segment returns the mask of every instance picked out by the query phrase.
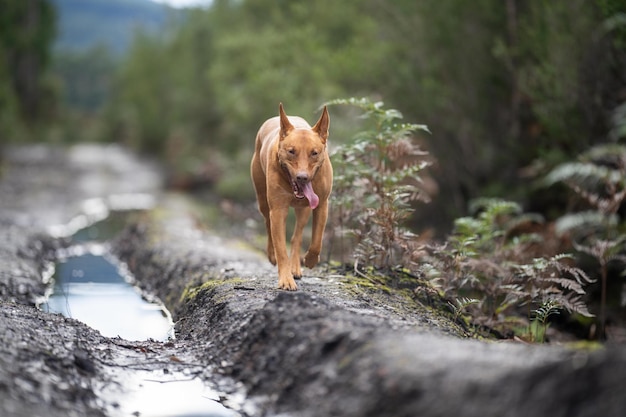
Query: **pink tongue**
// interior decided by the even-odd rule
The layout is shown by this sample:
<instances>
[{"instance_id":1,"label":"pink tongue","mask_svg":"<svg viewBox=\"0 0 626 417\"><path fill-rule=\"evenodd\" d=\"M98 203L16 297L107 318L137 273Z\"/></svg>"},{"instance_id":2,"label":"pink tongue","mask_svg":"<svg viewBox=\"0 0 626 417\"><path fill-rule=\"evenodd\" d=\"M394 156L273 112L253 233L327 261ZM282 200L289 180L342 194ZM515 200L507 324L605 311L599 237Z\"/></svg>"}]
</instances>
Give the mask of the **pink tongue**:
<instances>
[{"instance_id":1,"label":"pink tongue","mask_svg":"<svg viewBox=\"0 0 626 417\"><path fill-rule=\"evenodd\" d=\"M318 206L319 202L319 198L315 193L313 190L311 182L307 182L303 187L303 193L308 200L310 205L311 209L315 209Z\"/></svg>"}]
</instances>

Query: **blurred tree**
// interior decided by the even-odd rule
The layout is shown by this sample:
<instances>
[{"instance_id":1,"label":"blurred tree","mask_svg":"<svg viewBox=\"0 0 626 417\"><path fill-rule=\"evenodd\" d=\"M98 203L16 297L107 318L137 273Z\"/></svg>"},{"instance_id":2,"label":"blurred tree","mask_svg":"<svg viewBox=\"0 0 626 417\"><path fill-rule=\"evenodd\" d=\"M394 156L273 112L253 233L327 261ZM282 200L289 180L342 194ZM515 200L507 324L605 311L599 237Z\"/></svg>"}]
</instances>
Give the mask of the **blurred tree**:
<instances>
[{"instance_id":1,"label":"blurred tree","mask_svg":"<svg viewBox=\"0 0 626 417\"><path fill-rule=\"evenodd\" d=\"M45 0L3 0L0 4L0 71L0 129L6 137L3 141L11 140L19 124L31 126L49 117L54 109L54 90L50 79L46 78L46 72L50 63L50 48L55 32L55 15L53 7Z\"/></svg>"},{"instance_id":2,"label":"blurred tree","mask_svg":"<svg viewBox=\"0 0 626 417\"><path fill-rule=\"evenodd\" d=\"M374 3L380 17L382 37L394 46L386 62L385 74L380 79L380 89L385 92L385 99L411 120L419 120L429 125L433 134L431 138L425 138L428 142L427 147L440 163L432 170L440 186L440 193L430 206L416 213L419 223L439 227L465 211L468 199L481 194L498 164L500 169L498 180L503 181L512 175L510 161L514 151L505 134L510 120L507 116L509 86L504 66L493 54L494 38L506 33L506 10L504 2L451 0L444 2L433 0L414 1L406 0L391 3L380 0Z\"/></svg>"},{"instance_id":3,"label":"blurred tree","mask_svg":"<svg viewBox=\"0 0 626 417\"><path fill-rule=\"evenodd\" d=\"M221 113L227 115L222 126L221 136L229 138L231 150L249 143L260 121L277 114L277 102L282 101L289 113L314 119L312 112L320 103L345 94L349 91L369 90L372 80L376 79L383 57L374 19L362 2L354 0L339 2L328 0L313 2L299 1L277 2L269 0L243 2L237 8L229 1L216 2L212 25L216 28L215 53L208 75L215 85Z\"/></svg>"},{"instance_id":4,"label":"blurred tree","mask_svg":"<svg viewBox=\"0 0 626 417\"><path fill-rule=\"evenodd\" d=\"M277 102L282 101L289 113L315 119L313 111L321 103L338 97L363 96L381 99L404 114L407 119L424 121L434 135L420 139L439 162L432 170L441 190L431 205L416 212L416 223L444 230L465 210L469 199L483 195L538 202L532 211L541 211L545 200L529 193L527 179L522 176L536 160L549 167L569 159L608 135L610 113L626 94L626 53L615 22L606 29L606 21L621 15L623 8L617 0L578 0L555 2L434 0L412 1L356 0L336 1L215 0L209 9L190 12L186 21L157 39L140 35L129 60L124 64L108 114L113 136L150 151L185 161L206 158L206 149L213 150L212 156L225 155L218 164L223 171L246 172L240 161L245 161L258 126L263 120L276 114ZM332 115L332 143L343 142L340 111Z\"/></svg>"},{"instance_id":5,"label":"blurred tree","mask_svg":"<svg viewBox=\"0 0 626 417\"><path fill-rule=\"evenodd\" d=\"M621 3L610 0L554 2L548 1L527 2L516 0L497 2L482 0L471 2L456 0L440 2L434 0L385 2L375 1L382 34L396 46L388 58L386 72L380 79L386 99L411 119L423 120L434 132L428 147L440 163L435 173L441 185L440 197L422 211L421 224L449 224L449 220L463 212L469 199L480 195L503 196L529 204L531 197L538 204L532 210L543 211L544 197L529 194L527 168L537 161L550 167L572 157L597 141L606 139L610 112L615 106L615 98L626 91L624 51L610 45L611 33L602 38L597 36L606 16L599 13L599 3Z\"/></svg>"},{"instance_id":6,"label":"blurred tree","mask_svg":"<svg viewBox=\"0 0 626 417\"><path fill-rule=\"evenodd\" d=\"M205 175L207 170L226 172L224 177L241 176L237 184L249 185L248 170L238 162L248 159L257 129L262 121L277 114L278 102L283 101L289 114L297 114L311 120L317 117L314 112L321 102L346 94L348 87L366 91L384 56L376 42L376 24L359 1L335 2L328 0L313 3L303 1L277 2L266 0L251 2L237 2L218 0L207 10L191 10L183 25L175 26L160 38L141 35L137 37L129 59L123 64L107 114L112 130L107 134L139 148L164 156L180 170Z\"/></svg>"},{"instance_id":7,"label":"blurred tree","mask_svg":"<svg viewBox=\"0 0 626 417\"><path fill-rule=\"evenodd\" d=\"M64 105L73 110L92 113L99 109L106 101L110 92L117 67L117 64L106 47L101 45L85 51L60 51L55 54L53 66L55 74L60 79Z\"/></svg>"},{"instance_id":8,"label":"blurred tree","mask_svg":"<svg viewBox=\"0 0 626 417\"><path fill-rule=\"evenodd\" d=\"M346 93L349 87L357 88L366 84L373 78L383 54L374 54L376 31L373 18L364 13L359 1L335 2L328 0L313 3L304 1L278 2L266 0L251 2L235 2L219 0L208 11L196 10L190 13L187 21L168 38L158 42L143 36L137 39L130 59L122 70L114 106L129 104L153 116L138 124L154 133L138 140L153 144L164 143L171 130L184 127L188 134L204 136L215 148L231 153L248 144L262 120L275 115L279 100L283 101L289 112L314 118L312 111L322 102ZM154 117L163 122L168 118L176 119L170 129L155 128ZM155 109L156 101L168 108Z\"/></svg>"}]
</instances>

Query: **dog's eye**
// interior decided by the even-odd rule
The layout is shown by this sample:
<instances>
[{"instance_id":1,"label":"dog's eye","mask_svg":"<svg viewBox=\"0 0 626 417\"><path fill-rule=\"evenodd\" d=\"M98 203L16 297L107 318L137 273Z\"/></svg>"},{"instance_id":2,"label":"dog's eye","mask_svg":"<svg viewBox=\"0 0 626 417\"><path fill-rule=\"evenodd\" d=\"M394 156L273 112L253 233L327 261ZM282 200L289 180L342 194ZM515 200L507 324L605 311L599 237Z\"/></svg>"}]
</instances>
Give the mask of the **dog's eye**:
<instances>
[{"instance_id":1,"label":"dog's eye","mask_svg":"<svg viewBox=\"0 0 626 417\"><path fill-rule=\"evenodd\" d=\"M296 152L294 148L291 148L287 149L287 152L290 154L288 155L292 155L292 156L296 154Z\"/></svg>"},{"instance_id":2,"label":"dog's eye","mask_svg":"<svg viewBox=\"0 0 626 417\"><path fill-rule=\"evenodd\" d=\"M311 152L311 156L314 157L318 155L320 153L316 150L314 150Z\"/></svg>"}]
</instances>

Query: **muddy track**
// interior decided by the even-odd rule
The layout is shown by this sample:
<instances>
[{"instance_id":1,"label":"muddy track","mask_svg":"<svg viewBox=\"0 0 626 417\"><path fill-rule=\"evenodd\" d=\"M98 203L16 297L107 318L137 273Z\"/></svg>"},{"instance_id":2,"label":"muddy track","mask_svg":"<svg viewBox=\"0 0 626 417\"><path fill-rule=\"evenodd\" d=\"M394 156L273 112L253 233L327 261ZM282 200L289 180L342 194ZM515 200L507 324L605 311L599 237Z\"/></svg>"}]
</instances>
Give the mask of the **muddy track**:
<instances>
[{"instance_id":1,"label":"muddy track","mask_svg":"<svg viewBox=\"0 0 626 417\"><path fill-rule=\"evenodd\" d=\"M319 268L306 272L295 294L276 290L276 273L262 255L241 243L199 228L185 197L160 194L158 176L152 167L115 148L95 153L42 149L38 152L9 152L0 178L0 370L0 414L4 416L119 415L119 399L111 393L122 384L122 370L141 369L164 372L188 372L220 387L226 405L243 415L358 416L528 416L622 416L626 406L622 388L626 382L626 349L614 345L594 352L545 346L471 340L441 313L418 302L405 292L380 291ZM163 300L175 318L177 339L173 342L130 342L117 338L106 338L80 322L37 310L33 305L44 292L45 266L55 247L65 245L57 226L69 224L86 210L84 200L96 198L106 202L111 194L128 193L159 193L159 204L119 235L114 244L116 254L128 264L142 288Z\"/></svg>"},{"instance_id":2,"label":"muddy track","mask_svg":"<svg viewBox=\"0 0 626 417\"><path fill-rule=\"evenodd\" d=\"M388 294L369 290L342 279L327 280L322 269L311 271L299 284L301 290L295 293L277 291L275 272L261 255L240 248L241 244L208 235L195 229L190 221L185 222L180 204L164 204L155 221L128 230L117 245L121 257L128 261L141 283L165 300L174 312L178 337L195 345L209 342L204 355L226 375L244 383L265 414L316 416L400 416L422 415L435 416L620 415L626 402L620 393L619 382L626 382L626 356L624 350L615 348L593 353L546 346L532 346L507 342L483 342L464 338L462 330L434 312L400 294Z\"/></svg>"}]
</instances>

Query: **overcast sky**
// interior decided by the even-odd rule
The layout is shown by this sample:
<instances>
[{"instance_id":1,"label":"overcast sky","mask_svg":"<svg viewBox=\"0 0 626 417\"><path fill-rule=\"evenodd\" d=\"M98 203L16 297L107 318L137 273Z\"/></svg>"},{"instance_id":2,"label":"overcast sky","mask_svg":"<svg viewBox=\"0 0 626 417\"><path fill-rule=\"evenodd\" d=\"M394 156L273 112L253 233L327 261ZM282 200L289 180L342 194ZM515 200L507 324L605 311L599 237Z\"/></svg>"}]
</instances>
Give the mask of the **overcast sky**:
<instances>
[{"instance_id":1,"label":"overcast sky","mask_svg":"<svg viewBox=\"0 0 626 417\"><path fill-rule=\"evenodd\" d=\"M212 0L152 0L159 3L165 3L171 5L169 6L180 8L180 7L197 6L206 6L210 4Z\"/></svg>"}]
</instances>

